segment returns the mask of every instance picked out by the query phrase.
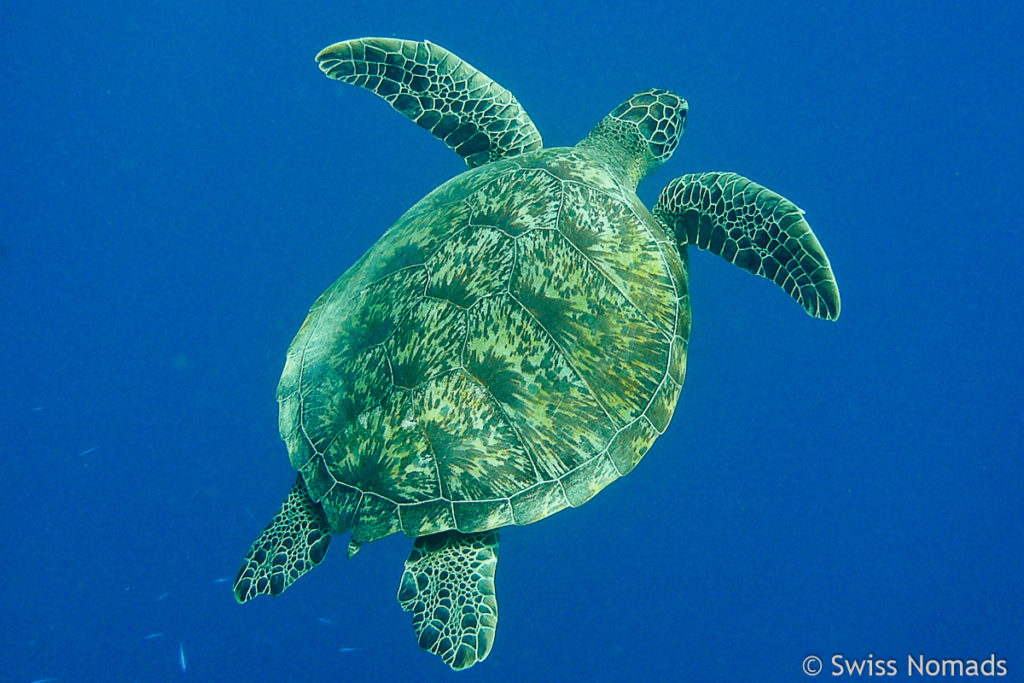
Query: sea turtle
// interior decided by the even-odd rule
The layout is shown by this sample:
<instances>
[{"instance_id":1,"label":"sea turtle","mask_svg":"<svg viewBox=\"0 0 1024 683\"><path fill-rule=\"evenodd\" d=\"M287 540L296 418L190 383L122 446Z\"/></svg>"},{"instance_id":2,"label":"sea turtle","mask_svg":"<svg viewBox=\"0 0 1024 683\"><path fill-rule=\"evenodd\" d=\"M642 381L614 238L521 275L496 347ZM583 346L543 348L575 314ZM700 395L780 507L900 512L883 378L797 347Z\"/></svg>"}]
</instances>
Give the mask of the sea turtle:
<instances>
[{"instance_id":1,"label":"sea turtle","mask_svg":"<svg viewBox=\"0 0 1024 683\"><path fill-rule=\"evenodd\" d=\"M608 114L574 147L543 149L541 135L511 92L435 43L368 37L330 45L315 57L326 76L369 89L455 150L472 167L418 201L315 302L289 348L278 390L280 431L298 476L279 513L252 545L233 586L238 602L281 592L323 559L332 535L350 531L349 557L364 543L401 531L415 539L400 582L398 601L411 614L419 645L460 670L488 657L498 620L495 579L500 527L533 523L569 506L579 506L634 467L669 424L684 379L690 324L687 247L696 245L777 283L813 316L835 320L840 310L839 292L828 260L798 207L779 195L733 173L692 173L671 181L650 212L634 193L640 180L672 155L684 130L688 103L672 92L655 88L635 94Z\"/></svg>"}]
</instances>

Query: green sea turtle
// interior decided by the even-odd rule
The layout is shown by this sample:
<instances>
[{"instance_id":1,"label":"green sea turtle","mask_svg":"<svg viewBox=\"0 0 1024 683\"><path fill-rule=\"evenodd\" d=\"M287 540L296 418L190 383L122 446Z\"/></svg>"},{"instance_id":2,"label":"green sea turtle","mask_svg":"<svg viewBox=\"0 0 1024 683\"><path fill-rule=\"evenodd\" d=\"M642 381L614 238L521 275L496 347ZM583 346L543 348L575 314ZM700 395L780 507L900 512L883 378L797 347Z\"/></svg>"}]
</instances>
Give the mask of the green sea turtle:
<instances>
[{"instance_id":1,"label":"green sea turtle","mask_svg":"<svg viewBox=\"0 0 1024 683\"><path fill-rule=\"evenodd\" d=\"M472 168L438 187L411 208L315 302L291 345L278 389L280 431L298 477L279 513L252 545L233 586L238 601L281 592L323 559L332 535L350 532L349 557L364 543L401 531L415 539L400 582L398 601L411 614L419 645L460 670L488 657L497 624L495 577L500 527L536 522L568 506L579 506L634 467L669 424L684 379L690 323L687 247L696 246L777 283L813 316L835 320L840 310L839 292L826 255L795 204L732 172L683 175L669 183L650 212L634 193L640 180L672 155L684 130L688 104L669 90L642 91L618 106L574 147L544 149L539 131L511 93L456 56L429 42L368 38L332 44L315 57L326 76L369 89L455 150Z\"/></svg>"}]
</instances>

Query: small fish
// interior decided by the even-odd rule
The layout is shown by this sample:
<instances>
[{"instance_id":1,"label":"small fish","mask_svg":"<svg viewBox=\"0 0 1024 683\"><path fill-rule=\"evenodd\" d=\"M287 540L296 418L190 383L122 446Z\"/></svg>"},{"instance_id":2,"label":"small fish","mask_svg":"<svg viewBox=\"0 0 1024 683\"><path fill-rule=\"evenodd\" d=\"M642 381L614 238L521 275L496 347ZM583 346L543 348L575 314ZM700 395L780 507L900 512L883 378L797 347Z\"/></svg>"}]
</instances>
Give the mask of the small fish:
<instances>
[{"instance_id":1,"label":"small fish","mask_svg":"<svg viewBox=\"0 0 1024 683\"><path fill-rule=\"evenodd\" d=\"M156 632L146 635L142 640L152 640L163 637L165 634L161 632Z\"/></svg>"},{"instance_id":2,"label":"small fish","mask_svg":"<svg viewBox=\"0 0 1024 683\"><path fill-rule=\"evenodd\" d=\"M341 647L338 651L342 653L349 653L359 651L362 649L358 647Z\"/></svg>"},{"instance_id":3,"label":"small fish","mask_svg":"<svg viewBox=\"0 0 1024 683\"><path fill-rule=\"evenodd\" d=\"M94 446L79 452L78 455L80 457L87 455L94 452L98 450L99 446Z\"/></svg>"},{"instance_id":4,"label":"small fish","mask_svg":"<svg viewBox=\"0 0 1024 683\"><path fill-rule=\"evenodd\" d=\"M232 580L228 577L221 577L214 580L213 583L218 584L225 583L230 581Z\"/></svg>"},{"instance_id":5,"label":"small fish","mask_svg":"<svg viewBox=\"0 0 1024 683\"><path fill-rule=\"evenodd\" d=\"M317 617L316 620L321 623L328 625L334 625L334 622L326 618L322 617Z\"/></svg>"},{"instance_id":6,"label":"small fish","mask_svg":"<svg viewBox=\"0 0 1024 683\"><path fill-rule=\"evenodd\" d=\"M185 653L183 647L183 642L179 642L179 663L181 671L185 672L187 668L187 662Z\"/></svg>"}]
</instances>

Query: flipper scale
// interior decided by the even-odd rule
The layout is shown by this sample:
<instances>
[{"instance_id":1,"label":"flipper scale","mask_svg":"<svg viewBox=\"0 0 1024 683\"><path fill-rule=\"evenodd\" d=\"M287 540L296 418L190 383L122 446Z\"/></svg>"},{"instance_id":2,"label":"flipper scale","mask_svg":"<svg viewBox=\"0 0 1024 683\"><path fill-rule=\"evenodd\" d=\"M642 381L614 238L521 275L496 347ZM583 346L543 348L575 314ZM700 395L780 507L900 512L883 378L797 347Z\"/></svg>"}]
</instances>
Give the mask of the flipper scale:
<instances>
[{"instance_id":1,"label":"flipper scale","mask_svg":"<svg viewBox=\"0 0 1024 683\"><path fill-rule=\"evenodd\" d=\"M503 158L542 148L541 134L512 93L443 47L431 43L387 38L363 38L336 43L323 50L315 57L319 67L328 77L370 90L385 100L397 111L428 130L460 155L472 167Z\"/></svg>"},{"instance_id":2,"label":"flipper scale","mask_svg":"<svg viewBox=\"0 0 1024 683\"><path fill-rule=\"evenodd\" d=\"M838 319L840 311L839 290L827 256L803 215L803 211L784 197L736 173L710 172L680 176L668 184L662 192L653 212L674 234L680 247L693 246L710 251L751 273L772 280L792 297L812 316L830 320Z\"/></svg>"}]
</instances>

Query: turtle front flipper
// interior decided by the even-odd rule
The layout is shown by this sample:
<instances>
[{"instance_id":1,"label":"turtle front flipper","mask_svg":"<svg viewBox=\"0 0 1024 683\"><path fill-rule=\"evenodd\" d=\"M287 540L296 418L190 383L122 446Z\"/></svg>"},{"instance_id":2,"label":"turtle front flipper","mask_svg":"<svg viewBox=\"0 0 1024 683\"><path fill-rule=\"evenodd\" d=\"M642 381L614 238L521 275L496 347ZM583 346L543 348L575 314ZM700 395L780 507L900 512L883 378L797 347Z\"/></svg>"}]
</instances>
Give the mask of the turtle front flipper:
<instances>
[{"instance_id":1,"label":"turtle front flipper","mask_svg":"<svg viewBox=\"0 0 1024 683\"><path fill-rule=\"evenodd\" d=\"M260 594L279 595L300 577L323 560L331 538L328 524L321 506L311 499L300 474L280 511L250 548L235 580L234 591L237 602L243 603Z\"/></svg>"},{"instance_id":2,"label":"turtle front flipper","mask_svg":"<svg viewBox=\"0 0 1024 683\"><path fill-rule=\"evenodd\" d=\"M421 648L439 656L454 670L466 669L487 657L493 644L498 616L494 581L499 540L497 531L468 534L450 531L417 538L406 564L397 598L403 610L412 612L414 629Z\"/></svg>"},{"instance_id":3,"label":"turtle front flipper","mask_svg":"<svg viewBox=\"0 0 1024 683\"><path fill-rule=\"evenodd\" d=\"M826 254L797 206L777 193L734 173L712 172L684 175L670 182L662 192L653 212L673 232L680 247L693 246L713 252L751 273L770 279L782 288L812 316L835 321L840 314L840 298L836 280Z\"/></svg>"},{"instance_id":4,"label":"turtle front flipper","mask_svg":"<svg viewBox=\"0 0 1024 683\"><path fill-rule=\"evenodd\" d=\"M494 160L542 148L541 134L512 93L443 47L431 43L387 38L363 38L337 43L324 49L315 57L319 67L327 77L363 87L383 98L396 110L433 134L460 155L471 168Z\"/></svg>"}]
</instances>

